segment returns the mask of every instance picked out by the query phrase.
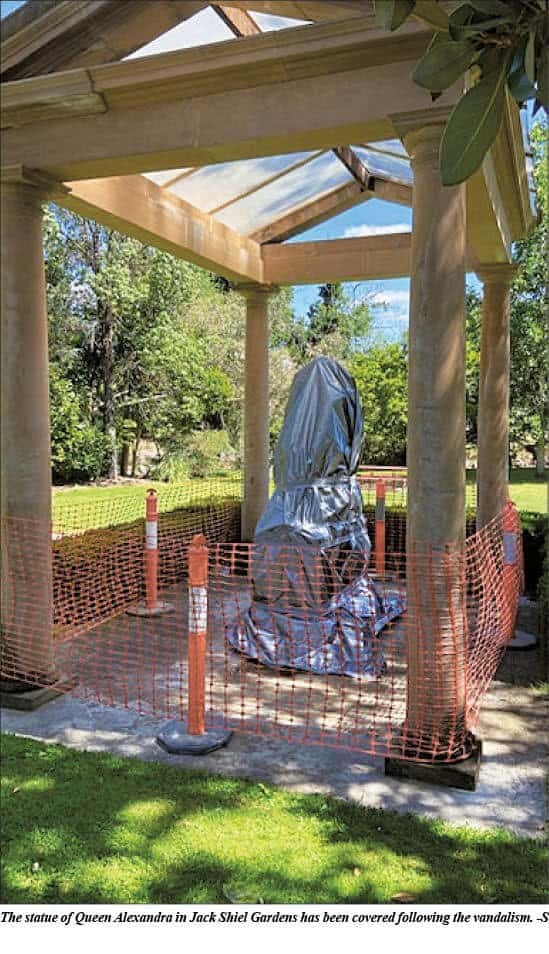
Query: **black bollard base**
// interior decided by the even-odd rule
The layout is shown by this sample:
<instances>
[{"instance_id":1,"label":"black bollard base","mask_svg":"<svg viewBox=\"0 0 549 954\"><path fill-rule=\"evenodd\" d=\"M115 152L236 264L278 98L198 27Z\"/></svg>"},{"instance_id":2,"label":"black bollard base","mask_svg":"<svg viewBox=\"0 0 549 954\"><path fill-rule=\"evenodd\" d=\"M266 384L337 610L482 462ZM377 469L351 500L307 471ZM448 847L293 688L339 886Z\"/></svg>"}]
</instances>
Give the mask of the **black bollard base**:
<instances>
[{"instance_id":1,"label":"black bollard base","mask_svg":"<svg viewBox=\"0 0 549 954\"><path fill-rule=\"evenodd\" d=\"M169 754L180 755L205 755L227 745L233 735L232 731L211 729L200 735L188 734L186 722L173 720L167 723L162 729L156 738L157 744Z\"/></svg>"},{"instance_id":2,"label":"black bollard base","mask_svg":"<svg viewBox=\"0 0 549 954\"><path fill-rule=\"evenodd\" d=\"M475 791L479 778L482 749L482 742L475 738L470 756L460 761L451 763L424 763L390 757L385 758L385 775L392 777L423 782L434 785L469 791Z\"/></svg>"}]
</instances>

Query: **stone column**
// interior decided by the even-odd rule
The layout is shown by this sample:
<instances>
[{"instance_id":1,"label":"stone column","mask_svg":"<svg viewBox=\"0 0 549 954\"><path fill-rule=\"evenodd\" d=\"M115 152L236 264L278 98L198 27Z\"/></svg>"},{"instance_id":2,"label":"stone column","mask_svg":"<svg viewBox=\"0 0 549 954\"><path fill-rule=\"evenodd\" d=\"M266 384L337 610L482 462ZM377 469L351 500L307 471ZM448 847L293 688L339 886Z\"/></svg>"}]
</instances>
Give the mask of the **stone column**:
<instances>
[{"instance_id":1,"label":"stone column","mask_svg":"<svg viewBox=\"0 0 549 954\"><path fill-rule=\"evenodd\" d=\"M479 266L477 273L483 284L482 331L480 361L478 423L477 506L477 529L485 526L502 510L508 495L509 411L510 343L510 285L517 271L516 266L504 263Z\"/></svg>"},{"instance_id":2,"label":"stone column","mask_svg":"<svg viewBox=\"0 0 549 954\"><path fill-rule=\"evenodd\" d=\"M1 629L2 671L10 688L20 676L42 684L53 677L51 515L51 476L49 422L48 341L42 235L42 204L46 198L46 191L39 179L20 170L10 169L2 182L1 231L1 384L0 427L2 551Z\"/></svg>"},{"instance_id":3,"label":"stone column","mask_svg":"<svg viewBox=\"0 0 549 954\"><path fill-rule=\"evenodd\" d=\"M465 715L466 623L464 610L465 468L465 186L443 187L438 166L442 126L434 125L414 130L404 137L414 172L409 343L409 396L407 450L408 484L407 541L407 652L408 658L407 731L430 748L433 738L438 737L441 748L452 748L454 738L462 733Z\"/></svg>"},{"instance_id":4,"label":"stone column","mask_svg":"<svg viewBox=\"0 0 549 954\"><path fill-rule=\"evenodd\" d=\"M244 414L244 496L242 508L242 540L252 541L255 528L269 498L269 326L268 309L269 299L273 292L273 288L258 286L239 286L238 290L244 294L246 299L245 401Z\"/></svg>"}]
</instances>

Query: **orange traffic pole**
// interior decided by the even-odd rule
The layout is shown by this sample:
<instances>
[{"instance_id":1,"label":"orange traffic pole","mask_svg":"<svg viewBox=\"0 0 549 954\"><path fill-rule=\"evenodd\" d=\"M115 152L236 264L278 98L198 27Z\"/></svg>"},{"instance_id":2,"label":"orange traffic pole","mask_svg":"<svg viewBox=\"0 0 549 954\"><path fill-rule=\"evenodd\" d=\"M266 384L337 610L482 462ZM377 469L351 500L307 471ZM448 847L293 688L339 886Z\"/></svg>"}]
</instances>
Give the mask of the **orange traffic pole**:
<instances>
[{"instance_id":1,"label":"orange traffic pole","mask_svg":"<svg viewBox=\"0 0 549 954\"><path fill-rule=\"evenodd\" d=\"M188 581L189 585L188 632L188 689L187 718L186 722L175 720L167 723L162 729L157 737L156 741L165 751L175 755L204 755L215 751L228 743L232 736L232 731L221 728L210 728L206 730L205 721L206 646L208 618L208 549L205 535L199 534L194 536L188 549Z\"/></svg>"},{"instance_id":2,"label":"orange traffic pole","mask_svg":"<svg viewBox=\"0 0 549 954\"><path fill-rule=\"evenodd\" d=\"M386 528L385 519L385 481L381 478L376 481L376 500L375 523L375 563L376 573L383 577L385 571Z\"/></svg>"},{"instance_id":3,"label":"orange traffic pole","mask_svg":"<svg viewBox=\"0 0 549 954\"><path fill-rule=\"evenodd\" d=\"M511 501L507 500L503 512L502 526L503 532L503 584L505 608L505 639L510 639L513 633L518 602L519 581L518 576L519 572L517 546L517 534L518 526L515 509Z\"/></svg>"},{"instance_id":4,"label":"orange traffic pole","mask_svg":"<svg viewBox=\"0 0 549 954\"><path fill-rule=\"evenodd\" d=\"M150 489L147 494L146 501L146 525L145 548L145 572L146 594L146 605L149 610L157 608L158 592L158 501L155 489Z\"/></svg>"},{"instance_id":5,"label":"orange traffic pole","mask_svg":"<svg viewBox=\"0 0 549 954\"><path fill-rule=\"evenodd\" d=\"M188 551L189 596L188 655L188 731L190 735L202 735L205 731L205 670L208 603L208 551L205 535L199 534L194 536Z\"/></svg>"}]
</instances>

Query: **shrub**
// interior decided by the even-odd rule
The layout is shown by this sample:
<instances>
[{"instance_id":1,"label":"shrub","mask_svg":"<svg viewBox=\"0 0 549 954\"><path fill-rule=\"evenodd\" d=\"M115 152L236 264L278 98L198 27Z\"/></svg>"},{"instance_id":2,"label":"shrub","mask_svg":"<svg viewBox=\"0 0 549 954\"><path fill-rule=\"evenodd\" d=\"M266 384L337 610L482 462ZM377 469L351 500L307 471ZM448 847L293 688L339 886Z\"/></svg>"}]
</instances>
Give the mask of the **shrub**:
<instances>
[{"instance_id":1,"label":"shrub","mask_svg":"<svg viewBox=\"0 0 549 954\"><path fill-rule=\"evenodd\" d=\"M238 456L231 444L227 432L223 430L201 430L193 432L176 445L169 447L154 470L153 476L159 479L175 482L191 478L207 478L225 476L234 471L238 463Z\"/></svg>"},{"instance_id":2,"label":"shrub","mask_svg":"<svg viewBox=\"0 0 549 954\"><path fill-rule=\"evenodd\" d=\"M52 367L50 375L50 408L51 450L53 477L54 482L64 482L94 480L106 473L108 468L110 451L110 441L97 427L85 419L81 401L73 385L67 380L62 378L56 369Z\"/></svg>"},{"instance_id":3,"label":"shrub","mask_svg":"<svg viewBox=\"0 0 549 954\"><path fill-rule=\"evenodd\" d=\"M223 430L205 430L193 432L188 438L185 444L185 453L189 468L190 477L204 477L225 476L235 469L237 458L236 453L230 442L227 432Z\"/></svg>"}]
</instances>

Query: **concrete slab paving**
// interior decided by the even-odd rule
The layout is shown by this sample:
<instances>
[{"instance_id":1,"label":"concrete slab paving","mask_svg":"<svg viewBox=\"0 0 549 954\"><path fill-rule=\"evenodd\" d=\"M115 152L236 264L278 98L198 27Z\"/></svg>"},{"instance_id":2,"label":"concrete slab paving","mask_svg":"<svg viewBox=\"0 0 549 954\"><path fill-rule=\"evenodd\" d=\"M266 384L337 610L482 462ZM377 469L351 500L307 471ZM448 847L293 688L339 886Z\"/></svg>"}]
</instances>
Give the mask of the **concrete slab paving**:
<instances>
[{"instance_id":1,"label":"concrete slab paving","mask_svg":"<svg viewBox=\"0 0 549 954\"><path fill-rule=\"evenodd\" d=\"M484 754L479 786L474 793L445 789L409 781L386 778L383 773L383 759L367 757L353 751L309 745L298 745L276 740L235 733L228 747L202 757L168 755L156 744L155 737L163 722L134 712L83 701L69 695L51 702L35 712L1 711L2 731L90 751L100 751L229 776L267 781L296 792L328 794L364 805L441 819L454 824L483 828L499 826L523 836L541 836L546 822L545 799L545 777L547 701L525 688L495 681L485 701L479 732L483 740Z\"/></svg>"}]
</instances>

